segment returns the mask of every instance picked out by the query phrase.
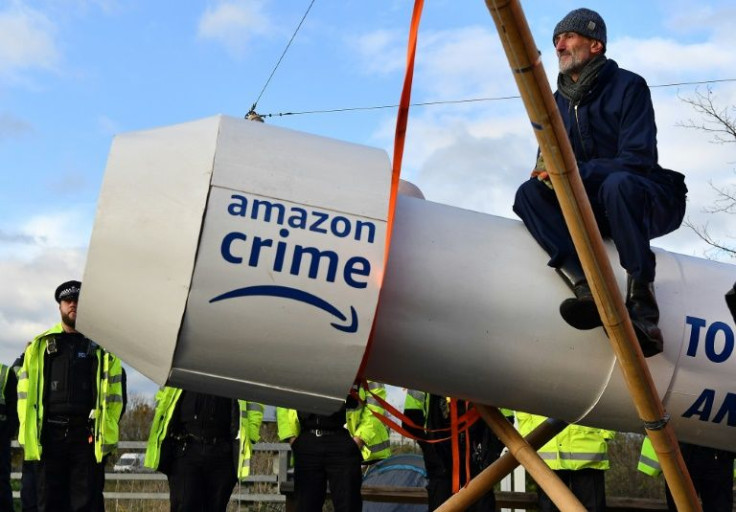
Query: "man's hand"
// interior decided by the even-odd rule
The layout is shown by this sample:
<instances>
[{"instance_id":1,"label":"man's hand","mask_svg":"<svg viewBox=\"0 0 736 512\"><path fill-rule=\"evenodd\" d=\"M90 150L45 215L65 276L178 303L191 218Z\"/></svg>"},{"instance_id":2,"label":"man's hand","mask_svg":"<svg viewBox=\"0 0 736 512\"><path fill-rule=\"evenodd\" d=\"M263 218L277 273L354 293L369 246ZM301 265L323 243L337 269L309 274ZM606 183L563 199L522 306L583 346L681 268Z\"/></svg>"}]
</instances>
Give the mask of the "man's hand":
<instances>
[{"instance_id":1,"label":"man's hand","mask_svg":"<svg viewBox=\"0 0 736 512\"><path fill-rule=\"evenodd\" d=\"M541 181L551 189L553 188L552 182L550 180L548 172L546 170L534 169L531 173L531 177L537 179Z\"/></svg>"},{"instance_id":2,"label":"man's hand","mask_svg":"<svg viewBox=\"0 0 736 512\"><path fill-rule=\"evenodd\" d=\"M353 436L353 439L359 449L362 449L365 443L364 442L361 438L357 436Z\"/></svg>"},{"instance_id":3,"label":"man's hand","mask_svg":"<svg viewBox=\"0 0 736 512\"><path fill-rule=\"evenodd\" d=\"M546 170L546 165L543 158L541 151L538 155L536 164L534 169L531 173L531 177L537 179L541 181L551 189L553 188L552 183L549 178L549 174Z\"/></svg>"}]
</instances>

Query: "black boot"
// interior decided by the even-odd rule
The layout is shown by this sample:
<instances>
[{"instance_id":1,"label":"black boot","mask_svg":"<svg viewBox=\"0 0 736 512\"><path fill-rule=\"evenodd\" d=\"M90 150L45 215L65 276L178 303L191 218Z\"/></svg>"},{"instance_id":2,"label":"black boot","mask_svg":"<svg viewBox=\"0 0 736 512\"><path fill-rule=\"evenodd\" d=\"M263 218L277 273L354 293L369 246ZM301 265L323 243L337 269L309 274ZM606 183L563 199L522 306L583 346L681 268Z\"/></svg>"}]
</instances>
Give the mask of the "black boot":
<instances>
[{"instance_id":1,"label":"black boot","mask_svg":"<svg viewBox=\"0 0 736 512\"><path fill-rule=\"evenodd\" d=\"M628 275L627 280L627 298L626 303L637 338L642 350L644 357L649 357L663 352L663 337L657 324L659 319L659 312L654 292L653 284L637 280Z\"/></svg>"},{"instance_id":2,"label":"black boot","mask_svg":"<svg viewBox=\"0 0 736 512\"><path fill-rule=\"evenodd\" d=\"M580 330L588 330L602 326L602 322L590 288L580 265L576 260L572 262L567 262L556 270L563 278L575 294L575 298L569 298L563 301L560 305L560 314L567 323L573 327Z\"/></svg>"},{"instance_id":3,"label":"black boot","mask_svg":"<svg viewBox=\"0 0 736 512\"><path fill-rule=\"evenodd\" d=\"M734 283L734 286L726 293L725 298L728 307L736 323L736 283Z\"/></svg>"}]
</instances>

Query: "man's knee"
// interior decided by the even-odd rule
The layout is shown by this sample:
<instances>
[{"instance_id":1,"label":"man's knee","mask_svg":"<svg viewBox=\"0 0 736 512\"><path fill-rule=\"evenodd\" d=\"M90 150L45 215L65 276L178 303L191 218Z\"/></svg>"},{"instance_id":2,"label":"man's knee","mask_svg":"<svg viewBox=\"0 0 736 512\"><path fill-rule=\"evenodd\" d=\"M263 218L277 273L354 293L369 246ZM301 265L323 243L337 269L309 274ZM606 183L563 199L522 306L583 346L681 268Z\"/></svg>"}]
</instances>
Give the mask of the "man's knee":
<instances>
[{"instance_id":1,"label":"man's knee","mask_svg":"<svg viewBox=\"0 0 736 512\"><path fill-rule=\"evenodd\" d=\"M611 174L601 183L598 194L599 202L607 209L613 204L620 202L631 204L636 204L632 202L642 200L645 187L642 181L644 178L633 173L629 172L617 172Z\"/></svg>"},{"instance_id":2,"label":"man's knee","mask_svg":"<svg viewBox=\"0 0 736 512\"><path fill-rule=\"evenodd\" d=\"M528 211L535 211L534 205L538 205L544 196L550 192L550 189L541 181L535 179L531 179L522 183L517 190L513 206L513 210L517 215L523 219Z\"/></svg>"}]
</instances>

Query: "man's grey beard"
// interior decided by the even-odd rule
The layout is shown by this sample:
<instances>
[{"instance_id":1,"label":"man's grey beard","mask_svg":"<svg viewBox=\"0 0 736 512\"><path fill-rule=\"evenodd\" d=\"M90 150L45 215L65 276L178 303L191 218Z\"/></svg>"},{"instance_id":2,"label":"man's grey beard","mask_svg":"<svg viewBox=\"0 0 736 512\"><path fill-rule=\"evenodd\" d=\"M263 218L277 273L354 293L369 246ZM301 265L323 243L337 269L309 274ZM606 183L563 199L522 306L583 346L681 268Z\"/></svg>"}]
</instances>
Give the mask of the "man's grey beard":
<instances>
[{"instance_id":1,"label":"man's grey beard","mask_svg":"<svg viewBox=\"0 0 736 512\"><path fill-rule=\"evenodd\" d=\"M563 68L560 62L560 73L565 75L580 74L585 67L591 59L590 58L582 60L579 60L577 56L573 54L569 54L571 59L567 68Z\"/></svg>"}]
</instances>

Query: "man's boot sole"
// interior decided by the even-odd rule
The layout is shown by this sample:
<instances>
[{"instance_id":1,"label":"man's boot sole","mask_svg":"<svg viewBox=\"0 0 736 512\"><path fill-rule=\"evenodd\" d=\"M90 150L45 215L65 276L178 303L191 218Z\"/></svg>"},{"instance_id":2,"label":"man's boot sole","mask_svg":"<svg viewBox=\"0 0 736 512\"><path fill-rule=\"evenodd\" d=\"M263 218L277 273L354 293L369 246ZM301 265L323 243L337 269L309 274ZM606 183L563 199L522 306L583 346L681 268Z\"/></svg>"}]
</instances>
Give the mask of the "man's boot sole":
<instances>
[{"instance_id":1,"label":"man's boot sole","mask_svg":"<svg viewBox=\"0 0 736 512\"><path fill-rule=\"evenodd\" d=\"M599 327L603 325L594 300L582 300L575 298L569 298L560 303L560 314L567 323L578 330L590 330Z\"/></svg>"}]
</instances>

